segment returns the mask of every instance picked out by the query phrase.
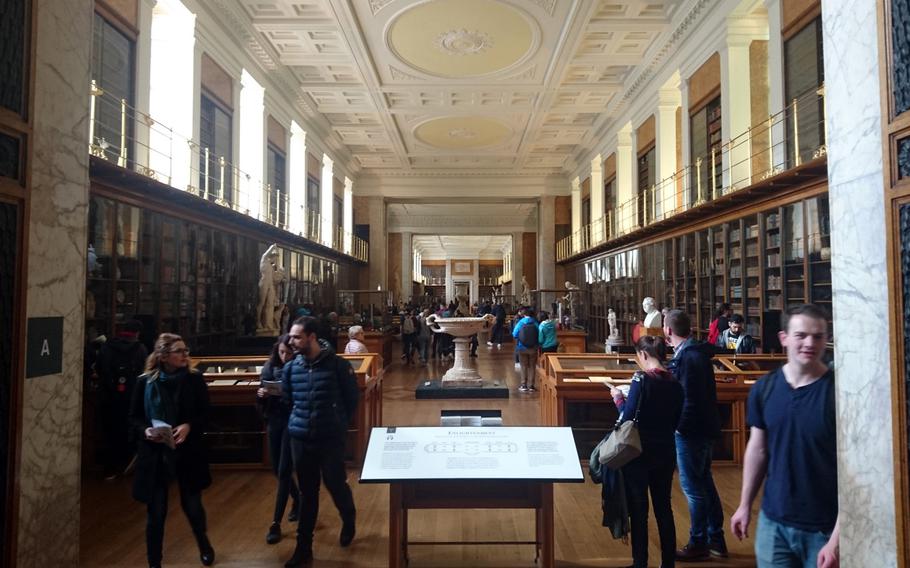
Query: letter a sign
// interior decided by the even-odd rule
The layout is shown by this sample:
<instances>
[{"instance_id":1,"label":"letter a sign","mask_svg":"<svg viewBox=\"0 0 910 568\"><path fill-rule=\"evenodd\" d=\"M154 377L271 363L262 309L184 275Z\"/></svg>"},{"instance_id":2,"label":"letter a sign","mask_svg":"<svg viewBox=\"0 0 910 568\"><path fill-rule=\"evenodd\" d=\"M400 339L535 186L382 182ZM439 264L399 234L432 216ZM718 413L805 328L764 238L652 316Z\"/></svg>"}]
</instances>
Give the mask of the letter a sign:
<instances>
[{"instance_id":1,"label":"letter a sign","mask_svg":"<svg viewBox=\"0 0 910 568\"><path fill-rule=\"evenodd\" d=\"M26 344L26 378L31 378L62 373L63 331L63 317L42 317L40 318L29 318L28 323Z\"/></svg>"}]
</instances>

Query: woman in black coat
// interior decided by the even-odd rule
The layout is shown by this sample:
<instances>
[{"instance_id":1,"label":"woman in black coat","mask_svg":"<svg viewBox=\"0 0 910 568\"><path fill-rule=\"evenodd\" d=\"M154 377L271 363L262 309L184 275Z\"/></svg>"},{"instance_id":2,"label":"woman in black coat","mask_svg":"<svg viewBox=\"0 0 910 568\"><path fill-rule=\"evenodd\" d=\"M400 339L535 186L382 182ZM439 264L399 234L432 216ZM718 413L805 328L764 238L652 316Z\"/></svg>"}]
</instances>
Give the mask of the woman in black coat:
<instances>
[{"instance_id":1,"label":"woman in black coat","mask_svg":"<svg viewBox=\"0 0 910 568\"><path fill-rule=\"evenodd\" d=\"M274 544L280 541L282 536L280 524L290 495L292 501L292 505L288 515L288 522L297 522L299 507L299 490L293 478L293 464L288 433L288 425L291 409L291 402L283 396L283 392L270 392L263 383L257 391L257 402L267 422L267 431L270 459L273 471L278 479L278 485L273 520L266 537L267 544ZM261 381L277 382L277 386L280 390L282 382L282 371L284 364L293 359L294 354L289 344L287 335L282 335L273 347L270 357L262 369L260 377Z\"/></svg>"},{"instance_id":2,"label":"woman in black coat","mask_svg":"<svg viewBox=\"0 0 910 568\"><path fill-rule=\"evenodd\" d=\"M610 389L620 413L620 423L637 419L642 448L642 454L622 467L630 519L633 562L631 568L647 568L648 562L648 494L650 494L659 533L662 568L673 568L675 561L675 525L671 505L672 481L676 465L675 430L681 416L684 394L682 386L664 366L666 347L662 337L642 336L635 345L637 362L642 370L633 375L627 401L623 393L617 389Z\"/></svg>"},{"instance_id":3,"label":"woman in black coat","mask_svg":"<svg viewBox=\"0 0 910 568\"><path fill-rule=\"evenodd\" d=\"M211 484L209 466L202 437L209 406L207 387L202 374L191 368L188 349L179 335L164 333L159 336L146 362L145 373L139 377L131 402L130 423L138 442L136 472L133 489L133 498L148 505L146 536L148 564L153 568L161 566L164 525L167 514L169 486L175 479L179 487L181 506L188 519L199 547L201 562L207 566L214 564L214 551L206 535L206 518L200 492Z\"/></svg>"}]
</instances>

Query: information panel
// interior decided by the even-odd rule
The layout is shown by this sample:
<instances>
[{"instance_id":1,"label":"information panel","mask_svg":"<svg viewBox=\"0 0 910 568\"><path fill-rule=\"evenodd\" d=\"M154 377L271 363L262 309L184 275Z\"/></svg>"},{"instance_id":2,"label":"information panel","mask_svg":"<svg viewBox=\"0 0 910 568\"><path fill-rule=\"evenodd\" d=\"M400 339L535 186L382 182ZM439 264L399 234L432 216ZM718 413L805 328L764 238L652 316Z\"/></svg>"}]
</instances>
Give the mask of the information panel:
<instances>
[{"instance_id":1,"label":"information panel","mask_svg":"<svg viewBox=\"0 0 910 568\"><path fill-rule=\"evenodd\" d=\"M503 479L580 482L584 480L570 427L377 427L372 430L361 475L360 482L388 482L412 480Z\"/></svg>"}]
</instances>

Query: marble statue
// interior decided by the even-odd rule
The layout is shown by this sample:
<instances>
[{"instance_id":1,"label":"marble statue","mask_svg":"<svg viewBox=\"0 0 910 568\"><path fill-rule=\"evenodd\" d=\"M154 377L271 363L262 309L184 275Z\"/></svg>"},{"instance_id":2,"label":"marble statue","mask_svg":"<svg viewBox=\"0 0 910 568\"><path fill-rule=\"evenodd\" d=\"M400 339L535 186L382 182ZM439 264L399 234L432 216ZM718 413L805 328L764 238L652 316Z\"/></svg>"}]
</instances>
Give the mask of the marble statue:
<instances>
[{"instance_id":1,"label":"marble statue","mask_svg":"<svg viewBox=\"0 0 910 568\"><path fill-rule=\"evenodd\" d=\"M526 306L530 306L531 302L530 287L525 275L523 274L521 284L522 287L521 292L521 305Z\"/></svg>"},{"instance_id":2,"label":"marble statue","mask_svg":"<svg viewBox=\"0 0 910 568\"><path fill-rule=\"evenodd\" d=\"M455 298L459 300L453 317L468 317L472 316L467 296L460 295Z\"/></svg>"},{"instance_id":3,"label":"marble statue","mask_svg":"<svg viewBox=\"0 0 910 568\"><path fill-rule=\"evenodd\" d=\"M257 318L257 335L267 336L279 334L279 319L284 306L279 303L278 289L280 284L285 280L285 271L280 265L280 252L276 244L272 244L261 257L260 264L259 297L256 314Z\"/></svg>"},{"instance_id":4,"label":"marble statue","mask_svg":"<svg viewBox=\"0 0 910 568\"><path fill-rule=\"evenodd\" d=\"M567 307L568 311L573 317L577 317L576 308L576 304L577 296L576 291L581 289L578 286L566 280L565 285L567 292L563 298Z\"/></svg>"},{"instance_id":5,"label":"marble statue","mask_svg":"<svg viewBox=\"0 0 910 568\"><path fill-rule=\"evenodd\" d=\"M656 329L662 329L662 314L657 308L653 297L645 297L642 303L643 310L646 314L643 323L645 328Z\"/></svg>"},{"instance_id":6,"label":"marble statue","mask_svg":"<svg viewBox=\"0 0 910 568\"><path fill-rule=\"evenodd\" d=\"M609 328L609 339L614 340L619 340L619 332L617 324L617 320L615 311L611 307L608 311L607 319Z\"/></svg>"}]
</instances>

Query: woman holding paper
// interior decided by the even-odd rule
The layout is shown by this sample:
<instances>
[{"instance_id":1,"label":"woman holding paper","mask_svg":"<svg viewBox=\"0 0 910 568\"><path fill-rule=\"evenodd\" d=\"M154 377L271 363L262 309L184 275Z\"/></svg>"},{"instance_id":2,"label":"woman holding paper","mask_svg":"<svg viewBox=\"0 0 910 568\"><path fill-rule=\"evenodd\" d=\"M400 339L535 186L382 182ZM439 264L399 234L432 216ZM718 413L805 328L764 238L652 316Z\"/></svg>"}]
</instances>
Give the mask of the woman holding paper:
<instances>
[{"instance_id":1,"label":"woman holding paper","mask_svg":"<svg viewBox=\"0 0 910 568\"><path fill-rule=\"evenodd\" d=\"M267 544L277 544L281 539L281 521L290 495L292 499L292 505L288 515L288 522L296 522L298 518L299 502L299 490L293 478L293 465L288 434L288 424L291 408L290 401L283 396L282 385L282 371L285 363L293 359L293 352L288 343L288 335L282 335L273 347L270 357L262 369L260 379L260 387L257 391L257 402L267 422L267 432L270 459L273 471L278 479L278 485L273 520L266 537Z\"/></svg>"},{"instance_id":2,"label":"woman holding paper","mask_svg":"<svg viewBox=\"0 0 910 568\"><path fill-rule=\"evenodd\" d=\"M630 518L633 561L632 568L644 568L648 566L648 493L650 493L660 538L661 564L662 568L673 568L675 560L675 527L671 504L672 481L676 463L675 439L674 433L682 411L684 396L682 386L665 367L666 347L662 337L642 336L635 345L637 361L641 369L633 375L627 401L620 389L610 388L614 401L620 412L619 424L636 418L642 447L642 454L622 467Z\"/></svg>"},{"instance_id":3,"label":"woman holding paper","mask_svg":"<svg viewBox=\"0 0 910 568\"><path fill-rule=\"evenodd\" d=\"M146 538L148 563L152 568L161 566L165 519L167 514L169 488L173 480L178 482L181 506L188 519L199 547L201 562L207 566L214 564L214 551L206 534L206 517L200 493L212 483L202 436L209 406L207 388L202 373L191 368L189 350L179 335L164 333L157 338L154 350L147 359L144 374L139 377L131 402L130 421L138 442L136 472L133 489L133 498L147 505L147 521Z\"/></svg>"}]
</instances>

